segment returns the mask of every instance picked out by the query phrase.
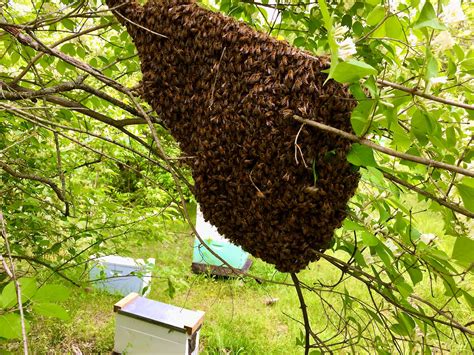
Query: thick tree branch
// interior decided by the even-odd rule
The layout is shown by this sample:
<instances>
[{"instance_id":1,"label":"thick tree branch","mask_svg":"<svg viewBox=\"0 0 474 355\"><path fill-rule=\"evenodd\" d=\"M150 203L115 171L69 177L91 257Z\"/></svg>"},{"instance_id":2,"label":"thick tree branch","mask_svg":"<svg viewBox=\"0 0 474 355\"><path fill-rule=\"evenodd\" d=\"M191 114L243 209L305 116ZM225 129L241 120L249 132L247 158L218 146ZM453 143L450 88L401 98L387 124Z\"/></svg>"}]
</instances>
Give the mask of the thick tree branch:
<instances>
[{"instance_id":1,"label":"thick tree branch","mask_svg":"<svg viewBox=\"0 0 474 355\"><path fill-rule=\"evenodd\" d=\"M79 76L76 81L71 81L62 83L52 87L48 87L37 91L27 89L13 84L14 85L1 81L0 82L0 98L5 100L14 101L32 99L49 96L55 94L62 92L69 91L76 89L78 85L84 78L84 76Z\"/></svg>"},{"instance_id":2,"label":"thick tree branch","mask_svg":"<svg viewBox=\"0 0 474 355\"><path fill-rule=\"evenodd\" d=\"M462 168L461 167L445 163L434 160L399 152L392 149L381 146L365 138L362 138L355 135L319 122L303 118L296 115L292 117L297 121L303 123L330 133L336 134L354 142L367 146L382 153L402 159L418 163L424 165L454 172L464 175L474 177L474 171Z\"/></svg>"},{"instance_id":3,"label":"thick tree branch","mask_svg":"<svg viewBox=\"0 0 474 355\"><path fill-rule=\"evenodd\" d=\"M147 123L141 118L136 118L119 120L115 120L99 112L93 110L75 101L56 96L52 94L88 87L87 85L82 85L76 81L63 83L56 86L35 91L23 87L18 85L10 85L6 82L0 81L0 89L8 88L15 91L2 90L0 94L0 99L6 99L10 101L30 99L42 97L47 101L78 112L102 122L117 128L122 128L129 125L142 124ZM114 99L112 103L122 108L128 105L122 103L118 105L119 100ZM112 99L106 94L101 94L102 98ZM127 111L133 111L133 109L128 107Z\"/></svg>"}]
</instances>

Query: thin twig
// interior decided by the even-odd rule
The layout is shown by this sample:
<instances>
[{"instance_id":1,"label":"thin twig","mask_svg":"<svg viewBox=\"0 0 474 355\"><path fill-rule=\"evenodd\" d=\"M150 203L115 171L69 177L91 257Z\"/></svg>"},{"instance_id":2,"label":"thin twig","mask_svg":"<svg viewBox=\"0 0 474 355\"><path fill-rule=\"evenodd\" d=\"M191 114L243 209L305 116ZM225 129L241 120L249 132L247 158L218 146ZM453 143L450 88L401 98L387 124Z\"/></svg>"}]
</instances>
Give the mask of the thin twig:
<instances>
[{"instance_id":1,"label":"thin twig","mask_svg":"<svg viewBox=\"0 0 474 355\"><path fill-rule=\"evenodd\" d=\"M113 13L113 14L117 15L126 21L130 23L135 26L140 28L157 36L168 39L168 36L164 35L145 27L131 20L120 13L121 12L116 11L112 11Z\"/></svg>"},{"instance_id":2,"label":"thin twig","mask_svg":"<svg viewBox=\"0 0 474 355\"><path fill-rule=\"evenodd\" d=\"M459 158L456 164L458 167L462 163L467 153L468 153L471 148L470 146L474 139L474 135L472 135L463 152ZM455 180L456 178L456 174L453 174L452 178L448 187L445 194L445 198L447 199L454 185Z\"/></svg>"},{"instance_id":3,"label":"thin twig","mask_svg":"<svg viewBox=\"0 0 474 355\"><path fill-rule=\"evenodd\" d=\"M464 215L470 218L474 218L474 213L469 211L468 210L448 201L445 199L436 196L407 182L389 173L382 171L384 177L391 181L395 183L403 186L438 203L454 211Z\"/></svg>"},{"instance_id":4,"label":"thin twig","mask_svg":"<svg viewBox=\"0 0 474 355\"><path fill-rule=\"evenodd\" d=\"M11 251L9 241L6 230L6 227L4 219L3 213L0 209L0 217L1 233L5 243L8 259L9 257L10 266L9 268L1 253L0 255L0 259L2 263L5 270L14 283L16 291L18 305L20 316L23 345L24 354L28 355L28 341L26 331L24 314L22 301L21 286L17 278L16 273L15 266L11 255Z\"/></svg>"},{"instance_id":5,"label":"thin twig","mask_svg":"<svg viewBox=\"0 0 474 355\"><path fill-rule=\"evenodd\" d=\"M378 79L377 82L380 85L388 87L412 94L413 95L425 98L434 101L438 102L452 106L455 106L463 108L467 110L474 110L474 105L471 105L439 97L429 94L425 93L414 88L409 88L405 86L388 81Z\"/></svg>"},{"instance_id":6,"label":"thin twig","mask_svg":"<svg viewBox=\"0 0 474 355\"><path fill-rule=\"evenodd\" d=\"M69 203L66 198L66 188L65 177L64 172L62 168L62 162L60 148L59 142L58 135L57 133L54 133L54 140L56 149L57 167L58 172L61 183L61 185L62 193L66 200L64 202L65 206L65 210L64 214L67 218L69 215Z\"/></svg>"}]
</instances>

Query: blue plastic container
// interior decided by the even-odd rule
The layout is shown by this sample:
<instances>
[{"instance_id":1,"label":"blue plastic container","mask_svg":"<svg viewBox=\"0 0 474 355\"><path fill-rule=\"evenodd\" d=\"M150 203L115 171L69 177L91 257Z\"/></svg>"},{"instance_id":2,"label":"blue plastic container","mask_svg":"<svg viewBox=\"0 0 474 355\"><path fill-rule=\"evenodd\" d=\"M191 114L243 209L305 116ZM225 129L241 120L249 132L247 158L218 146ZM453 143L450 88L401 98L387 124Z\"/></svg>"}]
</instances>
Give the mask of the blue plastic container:
<instances>
[{"instance_id":1,"label":"blue plastic container","mask_svg":"<svg viewBox=\"0 0 474 355\"><path fill-rule=\"evenodd\" d=\"M247 271L251 264L248 253L240 247L233 244L223 236L219 234L215 226L205 220L198 206L197 205L196 222L196 230L199 235L212 250L228 263L232 267L241 271ZM194 242L193 253L193 260L192 267L195 272L209 272L213 274L231 276L232 270L210 252L196 237Z\"/></svg>"},{"instance_id":2,"label":"blue plastic container","mask_svg":"<svg viewBox=\"0 0 474 355\"><path fill-rule=\"evenodd\" d=\"M229 264L236 269L242 269L247 261L249 255L239 247L226 240L215 240L209 239L205 240L206 244ZM207 248L201 244L197 238L195 237L193 255L193 263L212 265L221 267L225 267L222 262L209 252Z\"/></svg>"}]
</instances>

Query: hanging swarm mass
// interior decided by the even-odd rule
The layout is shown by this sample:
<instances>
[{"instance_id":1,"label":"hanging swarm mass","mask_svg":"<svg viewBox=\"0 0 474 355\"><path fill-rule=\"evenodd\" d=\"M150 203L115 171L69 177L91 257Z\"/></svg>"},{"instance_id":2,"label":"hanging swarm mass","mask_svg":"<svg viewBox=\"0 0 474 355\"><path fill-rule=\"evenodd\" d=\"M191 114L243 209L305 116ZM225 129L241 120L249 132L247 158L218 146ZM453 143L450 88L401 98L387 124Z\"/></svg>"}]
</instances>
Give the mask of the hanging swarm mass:
<instances>
[{"instance_id":1,"label":"hanging swarm mass","mask_svg":"<svg viewBox=\"0 0 474 355\"><path fill-rule=\"evenodd\" d=\"M311 56L229 17L203 9L193 2L174 0L152 0L142 7L135 2L120 0L106 0L118 20L126 26L138 49L143 77L143 97L163 119L185 154L195 157L191 166L195 185L195 195L205 218L217 227L219 232L255 256L275 265L279 271L297 272L316 259L315 250L323 251L329 247L335 228L339 227L346 215L346 204L355 191L360 177L346 160L351 143L338 136L309 128L294 120L293 115L309 118L351 133L350 115L355 103L345 87L331 80L323 85L327 75L320 71L328 68L328 59Z\"/></svg>"}]
</instances>

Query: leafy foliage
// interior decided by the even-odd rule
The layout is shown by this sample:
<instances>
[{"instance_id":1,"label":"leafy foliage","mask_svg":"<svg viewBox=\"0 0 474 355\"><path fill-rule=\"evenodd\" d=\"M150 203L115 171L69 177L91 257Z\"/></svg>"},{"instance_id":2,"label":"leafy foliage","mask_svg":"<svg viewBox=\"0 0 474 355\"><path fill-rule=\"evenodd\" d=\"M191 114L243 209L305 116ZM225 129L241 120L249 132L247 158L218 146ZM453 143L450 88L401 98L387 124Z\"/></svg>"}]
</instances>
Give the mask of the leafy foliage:
<instances>
[{"instance_id":1,"label":"leafy foliage","mask_svg":"<svg viewBox=\"0 0 474 355\"><path fill-rule=\"evenodd\" d=\"M170 159L162 158L143 116L127 92L136 93L141 74L134 44L99 0L81 2L13 0L1 7L0 34L0 163L0 205L7 221L12 254L22 276L20 280L28 316L38 314L66 319L68 313L55 303L68 296L64 286L47 281L53 273L80 285L84 282L83 274L87 258L102 251L127 253L131 241L164 239L164 232L157 231L158 218L175 219L183 212L180 190L172 174L191 179L183 162L193 157L180 157L179 148L152 114L162 147ZM348 159L363 175L359 190L350 203L350 216L339 231L331 252L320 256L342 271L340 280L328 285L323 275L310 271L304 275L308 295L317 298L329 321L313 351L343 348L381 353L422 351L428 353L445 348L453 334L466 333L467 337L456 336L458 350L472 349L473 263L472 243L474 187L473 177L377 152L362 143L354 145ZM202 5L223 12L316 55L331 55L330 77L348 84L358 103L351 120L355 133L381 146L425 159L430 159L472 171L474 112L468 103L473 101L474 48L469 40L474 9L457 1L301 1L267 2L226 0L211 2L203 1ZM1 278L0 338L19 338L20 322L12 280ZM323 293L340 294L340 305L326 305ZM64 202L44 179L54 183L66 198ZM192 200L187 185L183 184L185 200ZM39 44L36 48L21 40L27 37ZM175 288L169 277L170 296ZM2 256L7 250L0 244ZM362 284L366 294L359 293Z\"/></svg>"}]
</instances>

